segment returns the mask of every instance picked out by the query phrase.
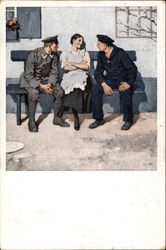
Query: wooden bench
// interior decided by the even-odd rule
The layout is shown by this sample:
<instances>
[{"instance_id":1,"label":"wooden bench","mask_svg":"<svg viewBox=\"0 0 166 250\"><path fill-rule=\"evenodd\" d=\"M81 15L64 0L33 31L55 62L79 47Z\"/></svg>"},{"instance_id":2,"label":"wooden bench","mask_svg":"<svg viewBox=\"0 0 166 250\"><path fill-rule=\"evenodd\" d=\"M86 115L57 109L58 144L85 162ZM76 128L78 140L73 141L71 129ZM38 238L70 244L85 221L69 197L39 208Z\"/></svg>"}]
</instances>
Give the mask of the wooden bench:
<instances>
[{"instance_id":1,"label":"wooden bench","mask_svg":"<svg viewBox=\"0 0 166 250\"><path fill-rule=\"evenodd\" d=\"M23 95L27 95L27 91L24 89L19 87L19 79L15 79L15 81L14 83L14 79L8 78L7 80L6 93L12 95L16 96L16 104L17 110L16 108L17 125L21 125L21 96ZM24 50L14 50L12 51L11 52L11 60L15 62L20 62L20 61L24 63L24 68L25 70L26 61L28 54L32 51ZM91 59L90 78L91 76L92 83L94 83L94 75L95 63L97 60L98 51L90 51L89 52ZM126 51L132 61L136 61L136 52L134 51ZM57 52L60 54L61 52L62 51Z\"/></svg>"}]
</instances>

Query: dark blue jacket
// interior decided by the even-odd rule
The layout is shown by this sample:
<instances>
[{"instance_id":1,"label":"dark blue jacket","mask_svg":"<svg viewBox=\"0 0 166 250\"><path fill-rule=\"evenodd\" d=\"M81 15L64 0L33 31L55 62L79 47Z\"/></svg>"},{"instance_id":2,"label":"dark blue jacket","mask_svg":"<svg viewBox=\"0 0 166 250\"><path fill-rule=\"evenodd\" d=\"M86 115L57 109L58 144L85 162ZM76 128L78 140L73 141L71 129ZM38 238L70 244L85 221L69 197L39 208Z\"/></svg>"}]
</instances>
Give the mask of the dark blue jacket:
<instances>
[{"instance_id":1,"label":"dark blue jacket","mask_svg":"<svg viewBox=\"0 0 166 250\"><path fill-rule=\"evenodd\" d=\"M115 46L114 47L109 59L106 57L104 52L99 52L98 55L98 60L96 69L94 75L96 82L101 85L102 82L119 84L123 81L129 83L131 86L135 82L137 74L137 68L133 62L124 50Z\"/></svg>"}]
</instances>

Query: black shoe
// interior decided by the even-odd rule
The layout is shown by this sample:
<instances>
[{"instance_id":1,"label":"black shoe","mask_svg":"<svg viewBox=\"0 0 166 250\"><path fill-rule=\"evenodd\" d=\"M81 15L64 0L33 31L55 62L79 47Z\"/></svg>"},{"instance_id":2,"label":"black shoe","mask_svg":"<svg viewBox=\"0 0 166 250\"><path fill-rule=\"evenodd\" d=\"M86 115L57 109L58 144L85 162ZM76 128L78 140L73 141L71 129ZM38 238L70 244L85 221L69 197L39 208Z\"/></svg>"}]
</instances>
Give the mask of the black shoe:
<instances>
[{"instance_id":1,"label":"black shoe","mask_svg":"<svg viewBox=\"0 0 166 250\"><path fill-rule=\"evenodd\" d=\"M121 130L127 130L131 128L129 127L131 127L133 123L131 122L126 122L122 125Z\"/></svg>"},{"instance_id":2,"label":"black shoe","mask_svg":"<svg viewBox=\"0 0 166 250\"><path fill-rule=\"evenodd\" d=\"M74 128L75 130L79 130L80 128L79 118L77 117L75 117L74 124Z\"/></svg>"},{"instance_id":3,"label":"black shoe","mask_svg":"<svg viewBox=\"0 0 166 250\"><path fill-rule=\"evenodd\" d=\"M56 125L58 125L62 127L70 127L70 124L60 119L59 117L55 116L53 120L53 124Z\"/></svg>"},{"instance_id":4,"label":"black shoe","mask_svg":"<svg viewBox=\"0 0 166 250\"><path fill-rule=\"evenodd\" d=\"M35 121L29 121L28 123L28 127L30 132L38 132L38 128Z\"/></svg>"},{"instance_id":5,"label":"black shoe","mask_svg":"<svg viewBox=\"0 0 166 250\"><path fill-rule=\"evenodd\" d=\"M97 128L99 126L104 124L104 120L103 119L101 120L97 120L89 125L89 128L92 129Z\"/></svg>"}]
</instances>

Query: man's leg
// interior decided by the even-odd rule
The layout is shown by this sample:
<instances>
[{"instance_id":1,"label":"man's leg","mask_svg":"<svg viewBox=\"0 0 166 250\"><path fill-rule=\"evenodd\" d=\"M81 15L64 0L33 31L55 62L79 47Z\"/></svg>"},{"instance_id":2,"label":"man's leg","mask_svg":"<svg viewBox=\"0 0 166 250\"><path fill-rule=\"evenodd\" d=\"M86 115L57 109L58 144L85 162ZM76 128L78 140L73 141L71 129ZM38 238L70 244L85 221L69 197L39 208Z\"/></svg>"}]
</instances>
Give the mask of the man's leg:
<instances>
[{"instance_id":1,"label":"man's leg","mask_svg":"<svg viewBox=\"0 0 166 250\"><path fill-rule=\"evenodd\" d=\"M25 89L28 91L28 112L29 120L28 125L30 133L31 132L38 132L38 128L35 121L35 115L36 111L37 101L39 97L39 91L36 89L34 89L30 87Z\"/></svg>"},{"instance_id":2,"label":"man's leg","mask_svg":"<svg viewBox=\"0 0 166 250\"><path fill-rule=\"evenodd\" d=\"M121 129L124 130L128 130L131 126L133 122L133 113L132 100L133 90L130 88L124 91L120 92L120 96L122 108L123 116L123 121L125 122Z\"/></svg>"},{"instance_id":3,"label":"man's leg","mask_svg":"<svg viewBox=\"0 0 166 250\"><path fill-rule=\"evenodd\" d=\"M92 107L93 117L96 121L91 124L90 124L89 128L95 128L99 126L104 124L104 120L103 119L104 115L103 110L103 92L104 94L102 86L98 85L100 84L95 84L94 86L93 84L92 93Z\"/></svg>"},{"instance_id":4,"label":"man's leg","mask_svg":"<svg viewBox=\"0 0 166 250\"><path fill-rule=\"evenodd\" d=\"M59 116L59 114L62 104L63 91L61 87L58 85L57 85L53 87L53 95L55 99L54 104L54 116L53 123L54 125L58 125L62 127L70 127L70 124L62 120Z\"/></svg>"}]
</instances>

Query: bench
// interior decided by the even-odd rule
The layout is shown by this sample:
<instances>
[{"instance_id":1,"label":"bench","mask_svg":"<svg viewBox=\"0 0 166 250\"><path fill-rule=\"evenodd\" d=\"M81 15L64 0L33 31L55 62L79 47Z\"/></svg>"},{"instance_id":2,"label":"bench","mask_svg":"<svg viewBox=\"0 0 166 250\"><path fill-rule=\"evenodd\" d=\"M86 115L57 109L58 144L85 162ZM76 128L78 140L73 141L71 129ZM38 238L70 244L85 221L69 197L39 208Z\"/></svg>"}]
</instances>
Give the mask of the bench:
<instances>
[{"instance_id":1,"label":"bench","mask_svg":"<svg viewBox=\"0 0 166 250\"><path fill-rule=\"evenodd\" d=\"M15 79L9 78L7 80L6 93L12 95L16 96L16 109L17 125L21 125L21 96L26 95L27 95L27 91L24 89L19 87L19 79ZM24 68L25 70L26 61L28 54L32 51L26 50L14 50L12 51L11 52L11 60L14 62L20 62L20 61L24 63ZM89 52L91 59L91 63L90 76L93 84L94 82L94 75L93 75L95 67L95 63L97 60L98 51L89 51ZM126 51L132 61L136 61L136 52L134 51ZM62 51L57 52L60 54L61 52Z\"/></svg>"}]
</instances>

